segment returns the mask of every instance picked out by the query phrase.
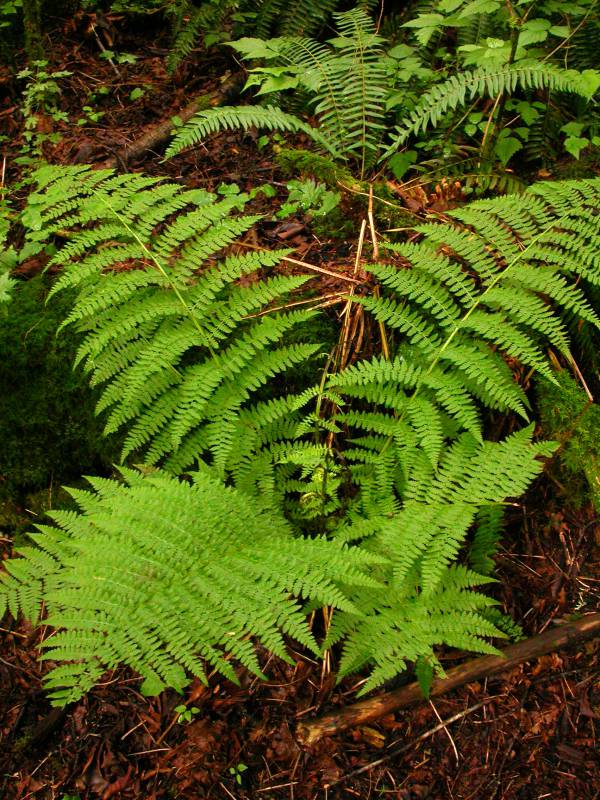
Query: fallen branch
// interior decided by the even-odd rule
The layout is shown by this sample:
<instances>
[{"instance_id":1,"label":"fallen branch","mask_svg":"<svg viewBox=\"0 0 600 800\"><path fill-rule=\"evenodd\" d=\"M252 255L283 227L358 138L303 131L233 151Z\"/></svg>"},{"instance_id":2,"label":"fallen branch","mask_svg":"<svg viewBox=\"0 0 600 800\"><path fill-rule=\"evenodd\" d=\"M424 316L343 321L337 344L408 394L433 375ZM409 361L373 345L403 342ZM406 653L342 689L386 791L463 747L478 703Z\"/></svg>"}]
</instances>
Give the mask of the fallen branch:
<instances>
[{"instance_id":1,"label":"fallen branch","mask_svg":"<svg viewBox=\"0 0 600 800\"><path fill-rule=\"evenodd\" d=\"M437 697L467 683L505 671L525 661L536 658L574 643L600 634L600 613L587 615L576 621L563 624L527 640L508 647L499 655L486 656L469 661L448 671L446 678L434 680L429 697ZM305 746L310 746L325 736L337 733L352 727L375 720L391 712L414 705L424 699L419 686L415 683L397 690L376 696L307 722L299 723L296 731L299 742Z\"/></svg>"},{"instance_id":2,"label":"fallen branch","mask_svg":"<svg viewBox=\"0 0 600 800\"><path fill-rule=\"evenodd\" d=\"M125 168L129 162L138 158L162 144L170 137L174 128L172 118L170 117L151 127L136 140L115 153L113 157L102 162L98 167L108 169ZM243 85L243 78L240 74L236 73L223 82L215 91L199 97L183 109L178 112L177 116L183 124L190 120L199 111L226 103L239 93Z\"/></svg>"},{"instance_id":3,"label":"fallen branch","mask_svg":"<svg viewBox=\"0 0 600 800\"><path fill-rule=\"evenodd\" d=\"M486 701L482 701L444 720L440 720L439 724L423 733L397 749L392 750L381 758L367 764L345 775L329 784L326 788L331 788L339 784L381 765L411 749L417 744L429 738L438 732L447 728L447 726L457 721L478 710L484 706Z\"/></svg>"}]
</instances>

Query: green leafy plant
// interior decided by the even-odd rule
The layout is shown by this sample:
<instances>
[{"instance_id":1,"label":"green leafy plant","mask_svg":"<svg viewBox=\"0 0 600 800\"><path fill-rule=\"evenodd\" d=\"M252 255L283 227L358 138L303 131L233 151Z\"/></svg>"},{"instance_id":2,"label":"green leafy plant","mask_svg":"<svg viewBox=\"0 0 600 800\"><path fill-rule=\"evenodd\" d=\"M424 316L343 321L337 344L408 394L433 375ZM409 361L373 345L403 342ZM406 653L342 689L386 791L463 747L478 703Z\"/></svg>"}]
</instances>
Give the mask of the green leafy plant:
<instances>
[{"instance_id":1,"label":"green leafy plant","mask_svg":"<svg viewBox=\"0 0 600 800\"><path fill-rule=\"evenodd\" d=\"M22 155L16 160L20 163L29 163L32 157L39 157L42 152L42 146L45 141L57 142L61 137L56 133L43 133L38 130L41 116L45 116L56 122L63 122L68 120L67 114L59 109L57 104L61 93L60 79L70 76L72 72L65 70L48 70L48 61L33 61L31 66L19 72L17 77L27 82L23 94L22 112L25 119L24 132L24 145Z\"/></svg>"},{"instance_id":2,"label":"green leafy plant","mask_svg":"<svg viewBox=\"0 0 600 800\"><path fill-rule=\"evenodd\" d=\"M277 215L282 218L301 210L314 217L322 217L328 214L339 205L341 198L340 193L328 190L326 185L309 179L301 181L297 180L289 181L286 185L289 192L286 203L278 211Z\"/></svg>"},{"instance_id":3,"label":"green leafy plant","mask_svg":"<svg viewBox=\"0 0 600 800\"><path fill-rule=\"evenodd\" d=\"M473 70L428 69L414 49L404 44L389 48L367 13L360 8L334 15L339 35L324 44L312 39L288 37L266 40L246 37L231 45L253 64L246 87L258 87L257 97L288 92L306 98L316 122L313 126L273 105L211 108L197 114L177 132L167 152L167 158L221 130L257 128L272 131L296 131L308 134L329 161L350 169L356 181L374 177L386 164L399 179L419 161L423 161L422 170L431 166L423 156L435 152L434 170L441 164L447 171L449 158L463 163L466 156L476 160L479 173L494 173L493 163L501 162L500 174L513 156L526 145L529 131L527 123L504 128L501 123L507 102L519 94L518 119L534 121L541 113L524 98L540 93L568 93L588 103L600 85L600 72L593 70L576 71L532 57L477 61ZM453 115L470 106L467 118L468 135L475 139L475 145L462 143L462 123L453 124ZM491 112L476 111L488 97L494 101ZM424 136L430 128L442 127L439 137Z\"/></svg>"},{"instance_id":4,"label":"green leafy plant","mask_svg":"<svg viewBox=\"0 0 600 800\"><path fill-rule=\"evenodd\" d=\"M9 28L13 23L14 18L22 6L22 0L3 0L0 3L0 29L5 28Z\"/></svg>"},{"instance_id":5,"label":"green leafy plant","mask_svg":"<svg viewBox=\"0 0 600 800\"><path fill-rule=\"evenodd\" d=\"M17 265L17 254L14 248L7 246L7 236L9 228L9 224L7 216L8 212L1 207L4 205L0 200L0 210L5 212L0 218L0 304L8 302L11 298L13 289L17 282L10 276L11 270Z\"/></svg>"},{"instance_id":6,"label":"green leafy plant","mask_svg":"<svg viewBox=\"0 0 600 800\"><path fill-rule=\"evenodd\" d=\"M481 3L464 0L440 0L406 23L404 27L410 30L421 47L420 52L425 60L432 61L431 55L446 72L449 67L494 73L508 68L560 66L583 71L591 96L599 84L597 73L589 70L598 64L588 58L589 48L597 38L594 8L596 0L585 0L577 4L561 4L553 2L500 2L492 0ZM593 107L565 94L550 82L546 86L544 96L532 97L531 92L521 91L517 100L511 100L508 92L502 88L494 96L494 104L483 112L486 118L481 134L482 154L488 161L492 156L505 164L521 151L528 161L552 162L560 152L560 140L557 132L561 124L575 119L578 124L589 124L594 118ZM443 139L454 138L460 142L461 124L460 119L457 126L447 129ZM425 98L421 105L426 108Z\"/></svg>"},{"instance_id":7,"label":"green leafy plant","mask_svg":"<svg viewBox=\"0 0 600 800\"><path fill-rule=\"evenodd\" d=\"M176 706L174 710L177 714L177 723L188 723L192 722L194 716L199 713L199 709L195 707L188 708L186 705L182 704Z\"/></svg>"},{"instance_id":8,"label":"green leafy plant","mask_svg":"<svg viewBox=\"0 0 600 800\"><path fill-rule=\"evenodd\" d=\"M230 767L229 770L230 775L233 777L238 785L241 786L243 781L243 773L249 768L244 763L240 762L234 766Z\"/></svg>"},{"instance_id":9,"label":"green leafy plant","mask_svg":"<svg viewBox=\"0 0 600 800\"><path fill-rule=\"evenodd\" d=\"M99 110L95 110L92 106L86 105L82 107L82 113L84 116L80 117L77 121L77 126L85 126L91 123L95 124L99 122L105 114L105 112Z\"/></svg>"},{"instance_id":10,"label":"green leafy plant","mask_svg":"<svg viewBox=\"0 0 600 800\"><path fill-rule=\"evenodd\" d=\"M114 62L120 65L131 64L135 64L137 60L137 56L130 53L120 53L107 49L103 49L99 55L99 57L105 60Z\"/></svg>"},{"instance_id":11,"label":"green leafy plant","mask_svg":"<svg viewBox=\"0 0 600 800\"><path fill-rule=\"evenodd\" d=\"M349 290L337 349L326 360L316 343L283 345L280 341L312 314L287 305L283 295L306 291L306 278L276 273L283 254L256 251L240 256L227 252L256 219L239 213L245 199L238 194L223 198L138 175L116 176L83 168L45 168L39 172L27 215L30 247L40 247L58 230L66 243L52 259L63 270L54 291L76 286L79 294L65 324L76 325L84 337L78 357L102 392L98 411L109 411L108 429L126 428L123 458L134 455L139 469L121 468L122 481L91 479L93 492L72 492L81 511L52 513L59 527L43 526L1 577L0 598L9 609L36 619L43 599L54 634L45 641L46 657L60 663L48 676L55 703L66 703L91 687L105 669L124 661L144 677L144 691L184 687L188 674L204 675L206 662L234 681L236 661L260 675L253 641L286 659L286 636L317 652L305 615L324 604L334 609L322 647L341 646L340 675L371 668L364 693L416 662L425 688L432 674L444 674L435 651L440 644L491 653L490 637L513 635L514 626L478 588L490 581L493 550L501 531L503 505L524 492L556 445L534 442L528 400L509 365L532 369L554 381L547 348L569 362L569 328L600 327L600 320L586 298L586 287L600 282L599 235L600 179L535 185L523 195L476 202L416 229L418 239L390 246L383 262L365 267L361 286ZM351 360L351 315L370 317L379 327L383 356ZM527 424L499 442L485 437L485 409L515 414ZM283 382L291 366L314 357L318 379L290 393Z\"/></svg>"}]
</instances>

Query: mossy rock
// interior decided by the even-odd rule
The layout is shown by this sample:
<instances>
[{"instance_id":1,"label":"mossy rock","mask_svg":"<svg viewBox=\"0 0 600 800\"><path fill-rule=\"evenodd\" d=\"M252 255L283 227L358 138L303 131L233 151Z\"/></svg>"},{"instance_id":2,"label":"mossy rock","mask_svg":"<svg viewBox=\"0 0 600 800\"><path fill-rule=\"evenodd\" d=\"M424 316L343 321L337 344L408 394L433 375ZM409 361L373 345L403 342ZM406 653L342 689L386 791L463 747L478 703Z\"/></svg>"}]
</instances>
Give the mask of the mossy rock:
<instances>
[{"instance_id":1,"label":"mossy rock","mask_svg":"<svg viewBox=\"0 0 600 800\"><path fill-rule=\"evenodd\" d=\"M541 378L537 385L537 398L542 428L544 436L559 441L558 461L560 473L557 477L564 488L570 502L579 507L590 500L600 512L600 405L591 402L584 391L565 370L557 375L557 385Z\"/></svg>"},{"instance_id":2,"label":"mossy rock","mask_svg":"<svg viewBox=\"0 0 600 800\"><path fill-rule=\"evenodd\" d=\"M106 470L117 458L116 442L102 436L102 422L95 417L94 410L97 397L89 388L85 377L80 370L73 370L72 366L78 342L75 334L67 329L57 335L58 327L70 310L71 298L62 293L45 304L50 284L43 275L18 284L11 301L0 312L0 498L22 499L30 492L78 478L83 473L96 473Z\"/></svg>"}]
</instances>

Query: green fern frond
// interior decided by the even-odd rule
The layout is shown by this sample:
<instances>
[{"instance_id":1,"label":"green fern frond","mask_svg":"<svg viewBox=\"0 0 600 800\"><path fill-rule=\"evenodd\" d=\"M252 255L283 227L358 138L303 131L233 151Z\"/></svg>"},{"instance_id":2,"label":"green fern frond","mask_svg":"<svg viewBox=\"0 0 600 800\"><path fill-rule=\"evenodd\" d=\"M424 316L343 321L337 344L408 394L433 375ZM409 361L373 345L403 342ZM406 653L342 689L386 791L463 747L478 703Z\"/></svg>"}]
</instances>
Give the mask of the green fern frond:
<instances>
[{"instance_id":1,"label":"green fern frond","mask_svg":"<svg viewBox=\"0 0 600 800\"><path fill-rule=\"evenodd\" d=\"M258 675L262 674L249 637L253 637L288 661L283 633L315 651L316 647L300 606L289 598L290 593L316 603L331 605L359 613L347 594L347 587L376 587L378 583L367 572L382 559L320 539L295 540L284 518L265 511L257 501L224 487L201 472L194 475L192 484L181 482L159 471L145 476L135 475L131 485L113 481L96 482L98 493L76 492L80 514L55 515L60 528L41 526L34 538L38 548L22 548L21 557L10 562L10 573L0 576L0 612L7 605L36 619L42 592L49 611L46 623L57 630L44 644L47 660L73 662L51 670L48 680L54 702L62 704L76 699L96 682L104 670L122 663L130 665L145 679L144 690L154 694L167 684L181 691L190 673L205 678L204 661L237 683L231 657Z\"/></svg>"},{"instance_id":2,"label":"green fern frond","mask_svg":"<svg viewBox=\"0 0 600 800\"><path fill-rule=\"evenodd\" d=\"M502 530L504 511L502 507L498 505L482 506L478 513L476 526L469 552L469 563L476 572L487 575L492 574L494 567L493 557L496 553Z\"/></svg>"},{"instance_id":3,"label":"green fern frond","mask_svg":"<svg viewBox=\"0 0 600 800\"><path fill-rule=\"evenodd\" d=\"M209 136L227 130L248 130L252 128L271 131L292 132L304 132L326 151L339 158L339 153L326 137L317 130L293 115L289 114L274 106L268 105L264 107L256 106L246 106L215 108L205 110L198 113L177 132L165 153L165 158L171 158L187 148L197 145Z\"/></svg>"},{"instance_id":4,"label":"green fern frond","mask_svg":"<svg viewBox=\"0 0 600 800\"><path fill-rule=\"evenodd\" d=\"M337 0L301 0L293 6L287 4L282 0L262 0L258 4L258 10L255 25L257 35L264 38L275 31L280 36L293 36L310 35L317 32L326 21L337 5Z\"/></svg>"},{"instance_id":5,"label":"green fern frond","mask_svg":"<svg viewBox=\"0 0 600 800\"><path fill-rule=\"evenodd\" d=\"M537 89L547 89L576 94L589 100L589 86L584 75L573 70L565 70L546 63L525 63L521 62L496 69L491 69L484 67L454 75L447 81L433 86L420 100L405 121L397 127L394 141L383 156L385 158L397 150L413 134L423 133L429 126L436 126L443 116L454 109L464 106L477 97L494 97L504 94L513 94L518 86L524 90Z\"/></svg>"},{"instance_id":6,"label":"green fern frond","mask_svg":"<svg viewBox=\"0 0 600 800\"><path fill-rule=\"evenodd\" d=\"M188 0L178 0L173 4L167 6L167 11L171 11L172 21L172 35L173 39L167 59L167 70L172 74L181 63L193 50L202 32L216 30L222 25L228 13L235 8L235 4L229 0L216 2L212 0L203 3L199 6Z\"/></svg>"},{"instance_id":7,"label":"green fern frond","mask_svg":"<svg viewBox=\"0 0 600 800\"><path fill-rule=\"evenodd\" d=\"M286 345L282 342L291 329L307 322L313 316L310 310L252 316L303 285L306 277L280 275L241 285L238 280L277 265L281 254L264 252L218 257L222 252L257 221L258 217L231 213L241 198L219 200L205 192L189 192L178 186L131 175L127 184L112 173L44 168L35 175L40 186L32 200L49 234L58 229L69 241L52 260L63 269L52 293L71 286L80 291L73 310L63 324L75 325L85 335L76 357L89 373L92 384L105 386L97 410L108 411L107 433L128 427L122 458L144 448L149 464L171 459L183 447L187 467L204 453L221 472L229 464L239 414L262 386L295 364L306 362L319 348L314 344ZM65 209L61 199L65 195L80 200Z\"/></svg>"},{"instance_id":8,"label":"green fern frond","mask_svg":"<svg viewBox=\"0 0 600 800\"><path fill-rule=\"evenodd\" d=\"M406 591L388 589L385 593L380 590L362 593L363 603L372 610L364 619L344 613L335 613L327 645L344 638L340 672L341 676L354 672L373 662L376 666L358 694L364 695L407 668L407 661L415 662L421 657L429 657L435 647L444 643L454 647L463 647L476 652L497 653L496 649L487 643L487 637L505 637L504 633L486 618L486 612L495 601L471 589L486 582L486 578L457 565L445 570L434 595L419 594L407 595Z\"/></svg>"}]
</instances>

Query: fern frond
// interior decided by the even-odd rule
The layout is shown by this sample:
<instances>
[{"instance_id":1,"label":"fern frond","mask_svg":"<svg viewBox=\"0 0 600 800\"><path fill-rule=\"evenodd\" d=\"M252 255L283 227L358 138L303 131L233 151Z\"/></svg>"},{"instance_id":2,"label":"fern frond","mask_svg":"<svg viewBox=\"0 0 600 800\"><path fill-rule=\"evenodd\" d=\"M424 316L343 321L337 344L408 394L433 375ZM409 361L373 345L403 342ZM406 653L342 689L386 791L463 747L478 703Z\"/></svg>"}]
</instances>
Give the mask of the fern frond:
<instances>
[{"instance_id":1,"label":"fern frond","mask_svg":"<svg viewBox=\"0 0 600 800\"><path fill-rule=\"evenodd\" d=\"M305 284L305 276L274 276L240 286L239 279L278 264L281 254L262 252L219 258L219 254L255 223L258 217L232 213L232 199L219 200L205 192L189 192L178 186L131 175L128 184L110 173L44 168L36 174L40 187L34 196L35 205L49 232L60 229L69 242L52 260L64 269L52 292L68 287L78 288L78 299L64 324L76 326L85 335L76 357L89 373L92 384L105 386L97 409L109 412L106 430L110 432L129 426L123 449L123 459L136 450L145 449L148 463L156 464L184 448L187 466L204 453L222 471L229 462L239 415L260 388L293 365L307 361L319 348L314 343L287 346L281 342L291 329L307 322L313 314L307 311L251 316ZM61 202L65 194L71 198L68 209ZM201 450L191 451L192 443L202 443Z\"/></svg>"},{"instance_id":2,"label":"fern frond","mask_svg":"<svg viewBox=\"0 0 600 800\"><path fill-rule=\"evenodd\" d=\"M167 71L173 73L181 63L193 50L201 33L208 30L217 30L223 23L228 12L236 6L229 0L218 2L210 0L198 6L188 0L178 0L171 6L167 6L167 10L172 9L171 14L173 18L172 25L172 35L173 39L167 59Z\"/></svg>"},{"instance_id":3,"label":"fern frond","mask_svg":"<svg viewBox=\"0 0 600 800\"><path fill-rule=\"evenodd\" d=\"M397 127L394 141L383 156L385 158L397 150L411 135L424 132L429 126L436 126L445 114L472 101L475 97L493 97L503 94L513 94L518 86L524 90L535 89L547 89L576 94L589 100L589 88L582 74L574 70L565 70L546 63L537 62L530 64L521 62L496 69L481 67L473 71L466 71L432 87L421 99L405 121Z\"/></svg>"},{"instance_id":4,"label":"fern frond","mask_svg":"<svg viewBox=\"0 0 600 800\"><path fill-rule=\"evenodd\" d=\"M271 131L292 132L304 132L325 150L335 156L339 157L339 153L326 137L317 130L293 115L289 114L274 106L268 105L264 107L256 106L248 106L213 108L199 112L176 133L165 154L165 158L171 158L186 149L200 143L208 136L227 130L247 130L254 128Z\"/></svg>"},{"instance_id":5,"label":"fern frond","mask_svg":"<svg viewBox=\"0 0 600 800\"><path fill-rule=\"evenodd\" d=\"M44 644L47 660L74 662L52 669L47 680L55 703L62 704L76 699L93 685L103 671L121 662L130 665L145 679L144 690L154 694L166 685L181 690L189 673L205 678L204 661L237 683L231 657L258 675L262 674L249 637L253 637L288 661L283 633L313 650L317 649L300 606L288 597L291 593L316 603L331 605L360 613L348 598L347 587L376 587L378 583L367 572L382 559L320 539L295 540L283 517L264 510L258 501L225 487L202 473L193 475L193 484L181 482L159 471L145 476L135 475L131 485L104 480L96 493L77 492L80 514L56 515L61 529L42 526L34 538L39 548L23 547L20 558L10 561L10 574L0 576L0 600L36 618L42 590L50 613L45 623L57 630Z\"/></svg>"}]
</instances>

